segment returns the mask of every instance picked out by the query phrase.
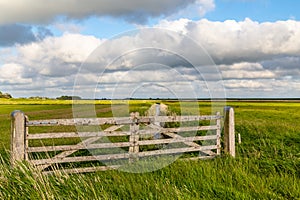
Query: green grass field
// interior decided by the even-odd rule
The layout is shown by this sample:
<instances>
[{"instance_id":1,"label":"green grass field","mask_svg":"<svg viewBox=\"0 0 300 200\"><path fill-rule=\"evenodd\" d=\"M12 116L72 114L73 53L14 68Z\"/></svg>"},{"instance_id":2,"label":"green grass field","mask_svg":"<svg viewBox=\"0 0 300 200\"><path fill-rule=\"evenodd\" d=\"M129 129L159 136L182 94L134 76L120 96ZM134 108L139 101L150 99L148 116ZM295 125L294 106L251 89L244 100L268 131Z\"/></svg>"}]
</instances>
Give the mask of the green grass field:
<instances>
[{"instance_id":1,"label":"green grass field","mask_svg":"<svg viewBox=\"0 0 300 200\"><path fill-rule=\"evenodd\" d=\"M72 118L72 106L70 101L42 100L37 101L21 100L0 100L0 150L1 154L0 173L0 199L300 199L300 103L284 102L226 102L235 109L236 133L241 135L243 144L237 145L237 157L234 159L227 156L223 156L212 160L186 161L179 160L165 168L149 173L136 174L117 171L110 171L82 174L59 174L49 176L33 173L34 169L21 163L17 168L11 169L8 160L8 152L10 144L10 113L14 110L22 110L32 119L65 118ZM111 116L110 101L97 101L96 109L99 116ZM142 101L131 101L129 110L143 112L154 102ZM210 102L198 103L202 115L210 112ZM173 112L179 112L179 104L175 102L165 102ZM125 102L116 102L120 104Z\"/></svg>"}]
</instances>

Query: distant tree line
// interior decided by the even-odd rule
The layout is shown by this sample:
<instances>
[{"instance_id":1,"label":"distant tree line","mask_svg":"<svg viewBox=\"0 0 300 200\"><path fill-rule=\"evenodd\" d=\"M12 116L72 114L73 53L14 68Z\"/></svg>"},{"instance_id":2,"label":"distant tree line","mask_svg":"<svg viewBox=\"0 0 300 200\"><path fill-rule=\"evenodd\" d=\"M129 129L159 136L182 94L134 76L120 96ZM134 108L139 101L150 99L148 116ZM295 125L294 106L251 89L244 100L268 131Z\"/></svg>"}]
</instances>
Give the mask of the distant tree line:
<instances>
[{"instance_id":1,"label":"distant tree line","mask_svg":"<svg viewBox=\"0 0 300 200\"><path fill-rule=\"evenodd\" d=\"M58 97L55 99L62 100L81 100L82 98L78 96L70 96L65 95ZM27 99L42 100L53 99L48 97L34 96L30 96L32 97L28 97ZM0 98L4 98L9 99L13 98L11 94L7 93L2 93L0 90ZM25 97L24 99L26 99Z\"/></svg>"},{"instance_id":2,"label":"distant tree line","mask_svg":"<svg viewBox=\"0 0 300 200\"><path fill-rule=\"evenodd\" d=\"M28 99L39 100L44 100L51 99L47 97L33 96L28 98Z\"/></svg>"},{"instance_id":3,"label":"distant tree line","mask_svg":"<svg viewBox=\"0 0 300 200\"><path fill-rule=\"evenodd\" d=\"M0 98L4 98L8 99L13 98L11 97L13 96L8 93L2 93L0 90Z\"/></svg>"},{"instance_id":4,"label":"distant tree line","mask_svg":"<svg viewBox=\"0 0 300 200\"><path fill-rule=\"evenodd\" d=\"M81 97L77 96L60 96L62 97L58 97L55 99L62 100L81 100Z\"/></svg>"}]
</instances>

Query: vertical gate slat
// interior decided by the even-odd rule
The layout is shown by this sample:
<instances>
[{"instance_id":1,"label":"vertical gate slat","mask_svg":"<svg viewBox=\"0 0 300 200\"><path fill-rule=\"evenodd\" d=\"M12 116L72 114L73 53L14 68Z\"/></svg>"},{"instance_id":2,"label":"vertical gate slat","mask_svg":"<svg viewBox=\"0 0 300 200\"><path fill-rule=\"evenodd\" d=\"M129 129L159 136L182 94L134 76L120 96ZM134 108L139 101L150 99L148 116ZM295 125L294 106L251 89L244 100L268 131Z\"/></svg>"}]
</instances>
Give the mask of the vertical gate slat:
<instances>
[{"instance_id":1,"label":"vertical gate slat","mask_svg":"<svg viewBox=\"0 0 300 200\"><path fill-rule=\"evenodd\" d=\"M137 159L137 154L139 151L139 143L138 145L139 137L139 121L138 123L139 113L137 112L133 113L131 113L131 117L132 123L130 125L130 130L131 134L129 138L129 141L131 144L129 148L129 154L131 155L130 162L131 162L136 159Z\"/></svg>"}]
</instances>

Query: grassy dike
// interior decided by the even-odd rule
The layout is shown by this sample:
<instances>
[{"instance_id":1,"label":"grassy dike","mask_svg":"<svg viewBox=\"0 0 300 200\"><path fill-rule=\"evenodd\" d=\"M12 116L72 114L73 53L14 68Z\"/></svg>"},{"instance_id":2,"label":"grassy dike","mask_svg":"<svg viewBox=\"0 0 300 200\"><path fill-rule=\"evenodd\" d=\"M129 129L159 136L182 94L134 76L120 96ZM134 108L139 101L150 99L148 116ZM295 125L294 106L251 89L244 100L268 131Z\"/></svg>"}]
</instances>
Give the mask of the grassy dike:
<instances>
[{"instance_id":1,"label":"grassy dike","mask_svg":"<svg viewBox=\"0 0 300 200\"><path fill-rule=\"evenodd\" d=\"M200 161L177 161L163 169L151 173L136 174L114 171L67 175L59 173L55 175L49 176L33 173L35 171L24 163L13 169L9 166L7 153L10 143L10 112L16 109L24 111L32 119L63 118L72 117L72 106L66 101L43 102L17 101L10 100L9 104L0 100L0 150L1 154L0 165L0 199L300 199L300 103L278 102L226 102L235 108L236 128L236 133L241 135L243 144L237 145L237 159L224 156L212 160ZM132 101L130 109L142 112L148 108L153 102L141 101ZM95 109L100 111L99 116L110 116L109 102L102 102L98 101ZM180 110L178 102L166 102L175 113ZM200 109L202 113L208 112L210 108L210 103L200 103Z\"/></svg>"}]
</instances>

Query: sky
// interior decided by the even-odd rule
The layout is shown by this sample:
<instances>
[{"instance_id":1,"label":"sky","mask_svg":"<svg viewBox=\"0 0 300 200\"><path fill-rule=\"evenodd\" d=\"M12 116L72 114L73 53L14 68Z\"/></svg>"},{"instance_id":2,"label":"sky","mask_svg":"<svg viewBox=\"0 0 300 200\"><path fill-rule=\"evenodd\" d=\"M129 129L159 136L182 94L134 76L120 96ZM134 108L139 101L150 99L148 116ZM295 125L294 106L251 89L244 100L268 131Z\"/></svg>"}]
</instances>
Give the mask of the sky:
<instances>
[{"instance_id":1,"label":"sky","mask_svg":"<svg viewBox=\"0 0 300 200\"><path fill-rule=\"evenodd\" d=\"M300 98L300 15L299 11L300 1L292 0L281 1L277 0L140 0L62 0L58 1L48 0L0 0L0 92L9 93L14 97L29 97L38 96L55 98L64 95L74 95L86 98L248 98Z\"/></svg>"}]
</instances>

